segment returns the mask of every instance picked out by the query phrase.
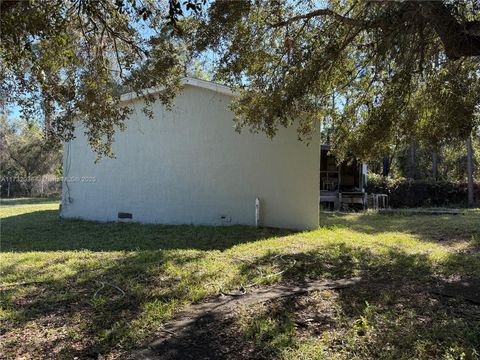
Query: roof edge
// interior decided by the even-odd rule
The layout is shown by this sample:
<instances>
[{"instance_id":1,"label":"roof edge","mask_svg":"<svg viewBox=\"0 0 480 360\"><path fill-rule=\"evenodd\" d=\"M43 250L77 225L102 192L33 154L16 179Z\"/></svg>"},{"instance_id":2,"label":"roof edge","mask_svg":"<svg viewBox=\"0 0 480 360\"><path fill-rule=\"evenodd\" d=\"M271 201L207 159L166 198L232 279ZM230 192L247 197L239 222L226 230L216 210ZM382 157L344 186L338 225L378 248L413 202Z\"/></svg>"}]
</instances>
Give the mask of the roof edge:
<instances>
[{"instance_id":1,"label":"roof edge","mask_svg":"<svg viewBox=\"0 0 480 360\"><path fill-rule=\"evenodd\" d=\"M213 82L190 77L185 77L181 79L181 85L188 85L213 91L222 94L229 96L234 96L236 92L228 86L219 84ZM152 95L157 93L163 90L163 87L156 87L154 88L149 88L142 90L144 94L138 94L134 92L127 93L120 96L120 100L121 102L134 100L144 96L145 95Z\"/></svg>"}]
</instances>

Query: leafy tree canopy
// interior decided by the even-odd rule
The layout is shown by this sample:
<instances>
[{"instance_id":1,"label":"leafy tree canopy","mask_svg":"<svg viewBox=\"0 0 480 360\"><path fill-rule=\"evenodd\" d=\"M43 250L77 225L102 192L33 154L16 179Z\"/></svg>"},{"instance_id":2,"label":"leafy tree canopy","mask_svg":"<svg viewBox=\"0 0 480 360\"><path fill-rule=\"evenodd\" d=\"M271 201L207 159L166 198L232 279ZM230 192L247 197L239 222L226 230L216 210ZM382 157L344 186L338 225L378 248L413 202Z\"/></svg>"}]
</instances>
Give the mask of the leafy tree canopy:
<instances>
[{"instance_id":1,"label":"leafy tree canopy","mask_svg":"<svg viewBox=\"0 0 480 360\"><path fill-rule=\"evenodd\" d=\"M49 136L60 139L71 139L75 118L84 123L91 146L100 155L111 155L110 147L116 129L122 129L130 109L119 102L119 95L126 90L141 93L143 89L160 86L164 89L157 97L168 106L180 88L180 79L195 59L206 53L214 60L215 79L238 88L240 93L233 105L238 125L273 136L279 127L296 124L300 138L307 139L320 122L332 126L337 152L345 154L348 146L366 158L385 153L385 147L400 137L415 135L434 145L450 139L465 137L475 125L475 112L479 105L480 6L477 0L414 1L302 0L287 1L263 0L210 1L202 0L90 0L10 1L0 0L1 52L2 69L0 73L4 102L19 102L26 116L41 112L47 117ZM155 99L151 96L146 96L147 104Z\"/></svg>"},{"instance_id":2,"label":"leafy tree canopy","mask_svg":"<svg viewBox=\"0 0 480 360\"><path fill-rule=\"evenodd\" d=\"M0 172L3 177L24 177L26 182L28 177L38 176L56 173L61 166L61 158L62 153L59 146L46 146L43 136L42 130L38 124L19 120L15 121L7 121L5 117L1 115L0 120Z\"/></svg>"}]
</instances>

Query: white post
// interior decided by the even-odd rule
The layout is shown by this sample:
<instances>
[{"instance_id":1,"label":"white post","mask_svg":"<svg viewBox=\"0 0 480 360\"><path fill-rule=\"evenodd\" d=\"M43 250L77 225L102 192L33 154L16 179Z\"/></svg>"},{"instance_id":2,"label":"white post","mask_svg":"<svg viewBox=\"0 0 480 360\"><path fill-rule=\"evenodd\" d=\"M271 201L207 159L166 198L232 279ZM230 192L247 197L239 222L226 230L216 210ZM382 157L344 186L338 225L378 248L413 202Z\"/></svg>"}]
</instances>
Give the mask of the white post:
<instances>
[{"instance_id":1,"label":"white post","mask_svg":"<svg viewBox=\"0 0 480 360\"><path fill-rule=\"evenodd\" d=\"M260 225L260 201L258 197L255 200L255 226L258 228Z\"/></svg>"}]
</instances>

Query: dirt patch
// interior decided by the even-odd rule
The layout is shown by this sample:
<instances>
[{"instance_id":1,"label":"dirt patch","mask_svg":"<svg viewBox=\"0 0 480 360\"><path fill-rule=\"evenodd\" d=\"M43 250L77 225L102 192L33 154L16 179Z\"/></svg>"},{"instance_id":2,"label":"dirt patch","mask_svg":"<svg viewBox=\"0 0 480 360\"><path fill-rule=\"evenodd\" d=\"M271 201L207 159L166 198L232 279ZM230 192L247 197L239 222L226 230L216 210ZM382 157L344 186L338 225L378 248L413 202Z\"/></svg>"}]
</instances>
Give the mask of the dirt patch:
<instances>
[{"instance_id":1,"label":"dirt patch","mask_svg":"<svg viewBox=\"0 0 480 360\"><path fill-rule=\"evenodd\" d=\"M320 290L345 288L360 283L361 278L353 278L333 281L324 280L308 282L297 286L279 285L265 289L258 290L244 295L236 296L230 295L218 297L212 301L193 305L181 312L161 330L162 336L149 344L145 348L135 352L134 357L145 359L215 359L225 358L238 350L224 345L229 343L221 340L228 337L227 333L222 333L221 329L225 328L234 310L240 307L273 300ZM215 334L214 339L211 334Z\"/></svg>"},{"instance_id":2,"label":"dirt patch","mask_svg":"<svg viewBox=\"0 0 480 360\"><path fill-rule=\"evenodd\" d=\"M455 298L459 298L464 300L473 304L480 305L480 279L457 279L453 281L448 281L437 287L432 290L431 292L438 295L446 297Z\"/></svg>"}]
</instances>

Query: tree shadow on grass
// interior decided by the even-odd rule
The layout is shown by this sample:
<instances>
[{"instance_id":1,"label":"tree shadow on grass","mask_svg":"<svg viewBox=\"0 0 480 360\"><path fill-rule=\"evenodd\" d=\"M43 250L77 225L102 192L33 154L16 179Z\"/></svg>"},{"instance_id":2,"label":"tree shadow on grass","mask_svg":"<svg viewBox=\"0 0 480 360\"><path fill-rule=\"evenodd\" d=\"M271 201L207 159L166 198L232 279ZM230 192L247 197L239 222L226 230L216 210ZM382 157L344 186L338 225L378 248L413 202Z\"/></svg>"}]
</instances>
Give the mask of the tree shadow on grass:
<instances>
[{"instance_id":1,"label":"tree shadow on grass","mask_svg":"<svg viewBox=\"0 0 480 360\"><path fill-rule=\"evenodd\" d=\"M99 251L120 251L174 249L224 250L242 243L257 241L276 236L285 236L296 232L286 229L263 228L259 229L249 226L221 226L163 225L132 223L102 223L78 220L58 220L58 210L45 210L9 217L2 219L2 251L7 252L84 250Z\"/></svg>"},{"instance_id":2,"label":"tree shadow on grass","mask_svg":"<svg viewBox=\"0 0 480 360\"><path fill-rule=\"evenodd\" d=\"M6 322L1 335L5 335L2 352L13 358L35 353L42 357L49 357L52 351L60 357L96 358L98 354L121 352L123 348L129 348L155 331L162 322L170 318L174 309L215 292L215 288L202 288L222 271L220 261L215 264L220 270L202 268L202 263L210 250L226 250L236 245L294 233L289 230L233 226L229 227L144 225L133 223L99 223L76 220L58 221L58 211L46 210L2 218L2 253L19 253L18 258L1 268L4 285L0 286L0 294ZM119 252L128 251L117 256L103 254L112 251ZM87 250L94 253L85 252L70 254L61 252ZM27 252L45 252L46 262L43 256Z\"/></svg>"},{"instance_id":3,"label":"tree shadow on grass","mask_svg":"<svg viewBox=\"0 0 480 360\"><path fill-rule=\"evenodd\" d=\"M296 286L317 278L340 279L361 275L360 283L344 289L321 291L314 294L297 295L276 300L248 308L244 312L231 317L227 314L208 314L193 325L154 347L154 359L206 358L224 358L227 353L229 359L288 358L329 358L342 352L347 359L352 357L370 359L382 358L399 359L475 358L480 347L480 301L479 292L480 282L472 281L468 287L453 293L447 290L469 278L468 266L475 266L477 273L480 265L465 254L461 257L448 258L441 264L435 263L425 254L411 254L395 248L381 254L340 243L315 251L283 255L272 253L241 265L240 275L251 281L269 269L283 269L282 282Z\"/></svg>"},{"instance_id":4,"label":"tree shadow on grass","mask_svg":"<svg viewBox=\"0 0 480 360\"><path fill-rule=\"evenodd\" d=\"M457 299L448 299L427 293L418 283L407 282L401 283L382 283L362 282L350 288L333 291L322 291L318 293L281 299L247 310L247 315L241 314L235 325L237 335L252 352L263 358L315 359L320 358L333 358L340 354L345 358L374 359L438 359L442 358L455 359L475 359L480 345L478 320L480 316L479 306L470 305Z\"/></svg>"},{"instance_id":5,"label":"tree shadow on grass","mask_svg":"<svg viewBox=\"0 0 480 360\"><path fill-rule=\"evenodd\" d=\"M176 272L183 267L194 270L207 254L203 252L188 252L174 253L157 250L135 252L125 257L114 259L78 261L69 267L69 273L64 276L52 276L43 280L22 283L1 287L2 307L9 315L3 324L1 353L5 354L6 358L16 358L32 354L45 358L54 353L56 358L98 358L98 354L122 354L122 349L132 347L157 331L160 325L171 317L173 311L182 305L194 301L196 297L206 295L197 293L203 291L197 284L206 284L213 275L203 271L190 271L186 274L177 275ZM3 273L16 271L15 266L12 266ZM64 261L77 261L72 258Z\"/></svg>"},{"instance_id":6,"label":"tree shadow on grass","mask_svg":"<svg viewBox=\"0 0 480 360\"><path fill-rule=\"evenodd\" d=\"M330 278L341 278L359 275L363 278L359 284L337 291L335 301L330 305L338 307L340 324L334 325L341 335L337 340L343 342L342 350L355 354L362 353L364 358L385 358L385 349L390 349L387 358L397 359L406 358L438 358L451 355L454 359L463 353L466 358L475 358L476 349L480 348L480 302L479 291L480 283L471 278L473 271L479 273L478 253L453 254L439 264L434 262L425 254L410 254L392 247L386 254L373 253L369 250L351 247L344 244L335 244L319 253L315 252L297 255L293 254L289 262L295 264L284 273L285 281L296 283L311 278L325 277ZM294 316L300 310L295 306L280 306L281 310ZM250 264L243 270L248 273L255 264ZM314 323L309 325L313 330L317 326ZM337 321L337 317L333 316L332 321ZM351 329L342 329L344 325ZM330 342L329 346L338 346ZM259 259L261 263L267 259ZM471 286L461 286L466 283Z\"/></svg>"},{"instance_id":7,"label":"tree shadow on grass","mask_svg":"<svg viewBox=\"0 0 480 360\"><path fill-rule=\"evenodd\" d=\"M346 289L335 291L333 295L308 306L301 305L307 296L297 296L268 303L263 311L254 311L239 323L237 319L209 314L156 350L155 356L162 359L201 358L229 358L233 359L276 358L299 349L305 336L317 340L328 332L330 340L325 346L335 350L360 354L365 358L383 357L381 350L388 347L392 358L436 358L452 349L465 352L469 356L478 344L480 311L478 306L467 304L462 296L445 298L429 291L450 284L449 275L455 273L461 280L468 276L469 253L454 259L447 258L441 265L433 263L426 254L410 254L394 248L382 254L340 243L330 245L320 250L288 254L271 253L240 264L239 278L252 283L268 271L283 270L282 282L296 285L320 278L338 279L361 275L361 283ZM172 317L174 310L205 296L213 296L217 291L199 293L198 284L208 284L224 270L205 271L200 263L209 256L207 252L173 251L134 251L129 256L102 260L101 253L97 262L79 261L63 276L2 291L4 308L17 310L3 328L11 334L3 343L5 354L26 355L20 351L49 356L51 351L63 358L97 358L99 354L115 354L121 357L126 355L123 350L138 346L147 339L154 339L161 325ZM322 313L320 304L328 300L337 312L332 315ZM42 343L31 339L42 339L45 333L53 334L51 339ZM24 340L18 337L28 324L29 330ZM68 328L65 335L54 335ZM232 280L231 287L242 286ZM187 275L176 274L185 268ZM314 318L305 325L301 322ZM17 272L13 266L8 272ZM53 261L50 266L59 265Z\"/></svg>"},{"instance_id":8,"label":"tree shadow on grass","mask_svg":"<svg viewBox=\"0 0 480 360\"><path fill-rule=\"evenodd\" d=\"M0 295L8 316L2 331L4 352L11 358L33 353L40 357L97 358L99 354L118 354L125 358L124 349L130 349L155 336L161 324L169 320L175 311L187 304L218 294L218 289L206 288L230 268L218 258L213 269L204 261L219 254L191 250L224 250L241 243L291 233L285 230L263 229L244 227L210 227L125 224L100 224L82 221L57 221L57 211L42 211L2 219L2 251L47 251L88 249L95 252L82 255L54 257L42 267L25 268L21 254L17 262L2 270L2 276L21 273L27 283L3 288ZM331 305L338 312L329 317L313 306L302 307L302 296L265 304L266 311L250 314L241 327L235 319L205 318L197 326L180 333L170 345L171 358L183 358L179 354L190 354L192 358L242 358L277 357L300 350L303 334L317 340L327 333L332 340L326 343L327 350L358 354L365 358L388 357L379 349L390 349L391 358L439 358L451 350L456 357L458 351L464 351L468 359L480 339L478 306L467 303L463 294L446 297L429 289L441 290L455 282L463 282L474 274L480 274L478 251L453 254L436 264L424 253L410 254L394 246L381 253L339 242L311 251L287 254L271 253L239 264L239 275L225 287L236 288L259 281L267 274L279 272L283 282L293 284L305 283L312 279L338 279L361 275L362 283L343 290L334 291ZM291 322L300 324L313 311L318 318L310 325L292 330ZM376 233L370 229L359 223L352 223L352 229L359 232ZM117 256L105 256L99 251L124 251L139 250ZM37 282L27 282L38 277L42 274ZM305 314L305 318L297 318L297 314ZM162 351L158 349L158 357L162 358Z\"/></svg>"}]
</instances>

